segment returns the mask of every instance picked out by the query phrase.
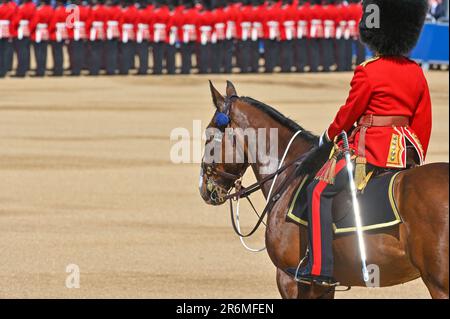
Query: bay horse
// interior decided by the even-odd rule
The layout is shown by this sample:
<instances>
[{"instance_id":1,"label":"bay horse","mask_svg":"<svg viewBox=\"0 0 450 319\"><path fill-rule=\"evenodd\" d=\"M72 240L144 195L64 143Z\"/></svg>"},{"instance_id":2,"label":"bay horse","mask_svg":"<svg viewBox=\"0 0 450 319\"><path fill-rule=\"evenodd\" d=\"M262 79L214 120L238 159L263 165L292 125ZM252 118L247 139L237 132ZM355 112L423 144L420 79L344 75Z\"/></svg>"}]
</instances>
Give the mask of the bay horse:
<instances>
[{"instance_id":1,"label":"bay horse","mask_svg":"<svg viewBox=\"0 0 450 319\"><path fill-rule=\"evenodd\" d=\"M380 272L380 286L385 287L404 283L421 277L432 298L449 298L449 262L448 253L449 219L448 208L449 174L448 163L433 163L402 171L396 179L394 187L396 203L403 222L394 226L364 232L368 264L377 264ZM334 298L335 287L327 288L299 283L284 272L288 267L296 267L305 254L308 239L306 227L302 227L286 219L286 214L291 197L299 185L302 176L298 176L286 187L268 213L266 223L265 241L268 254L276 269L276 279L279 292L282 298ZM286 163L318 146L318 137L307 131L271 107L247 97L238 97L234 85L227 80L226 96L222 96L210 82L210 88L216 113L207 128L218 128L214 118L219 113L226 113L230 120L226 127L237 129L278 128L278 162L295 132L301 131L293 141L285 159ZM222 161L208 163L202 162L199 189L202 197L207 204L218 205L224 204L212 196L212 192L219 189L228 193L232 191L235 181L244 174L247 168L251 167L258 181L263 180L266 175L262 174L260 169L263 164L258 159L251 161L247 145L243 149L245 161L238 163L226 163ZM344 286L366 286L361 274L361 265L357 242L356 233L335 235L333 242L334 260L334 277ZM285 179L294 173L295 167L291 165L278 176L275 188ZM268 195L270 183L266 183L260 186L264 196ZM218 142L224 151L226 137ZM208 187L207 182L215 184L215 190Z\"/></svg>"}]
</instances>

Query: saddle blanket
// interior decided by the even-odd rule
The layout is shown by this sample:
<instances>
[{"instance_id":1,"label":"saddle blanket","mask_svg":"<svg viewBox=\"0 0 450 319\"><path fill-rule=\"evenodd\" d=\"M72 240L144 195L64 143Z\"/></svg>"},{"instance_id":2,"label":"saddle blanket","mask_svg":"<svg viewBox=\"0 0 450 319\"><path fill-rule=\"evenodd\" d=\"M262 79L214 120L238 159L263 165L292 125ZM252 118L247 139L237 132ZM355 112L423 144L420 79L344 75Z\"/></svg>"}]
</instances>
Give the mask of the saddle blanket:
<instances>
[{"instance_id":1,"label":"saddle blanket","mask_svg":"<svg viewBox=\"0 0 450 319\"><path fill-rule=\"evenodd\" d=\"M393 186L395 179L399 172L392 172L371 178L364 190L357 195L360 208L363 230L370 230L388 227L401 223L402 221L397 209L395 201ZM340 209L333 209L333 227L335 234L355 232L356 230L354 215L351 202L350 193L348 189L343 199L340 193L337 197L344 200L339 205ZM303 226L308 226L307 199L305 180L304 180L292 197L287 215L287 218ZM333 207L337 206L334 201Z\"/></svg>"}]
</instances>

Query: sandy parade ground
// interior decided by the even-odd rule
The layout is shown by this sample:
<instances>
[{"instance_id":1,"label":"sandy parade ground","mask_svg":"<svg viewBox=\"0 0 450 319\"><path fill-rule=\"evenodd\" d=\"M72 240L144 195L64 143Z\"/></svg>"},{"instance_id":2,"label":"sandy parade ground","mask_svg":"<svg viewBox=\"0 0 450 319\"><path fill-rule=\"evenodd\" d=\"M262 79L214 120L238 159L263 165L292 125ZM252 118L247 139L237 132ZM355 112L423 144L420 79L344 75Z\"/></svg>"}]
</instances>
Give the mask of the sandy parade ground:
<instances>
[{"instance_id":1,"label":"sandy parade ground","mask_svg":"<svg viewBox=\"0 0 450 319\"><path fill-rule=\"evenodd\" d=\"M181 126L193 134L193 120L201 120L203 129L212 117L213 111L207 80L211 79L224 92L226 78L233 81L239 94L253 97L275 107L317 135L324 130L347 95L351 73L335 74L276 75L103 77L2 79L0 86L0 297L131 298L279 298L275 280L275 269L266 252L256 254L245 251L231 228L227 206L213 207L204 204L197 190L199 164L173 164L169 155L174 142L169 139L172 130ZM433 104L433 131L427 162L449 161L449 120L448 72L427 72ZM337 293L336 298L430 298L421 279L404 285L379 289L354 288L350 291ZM65 288L68 264L78 264L81 276L79 289ZM252 213L244 208L243 217L247 230L256 220ZM248 242L257 248L263 244L263 230ZM263 198L258 194L257 205L262 210Z\"/></svg>"}]
</instances>

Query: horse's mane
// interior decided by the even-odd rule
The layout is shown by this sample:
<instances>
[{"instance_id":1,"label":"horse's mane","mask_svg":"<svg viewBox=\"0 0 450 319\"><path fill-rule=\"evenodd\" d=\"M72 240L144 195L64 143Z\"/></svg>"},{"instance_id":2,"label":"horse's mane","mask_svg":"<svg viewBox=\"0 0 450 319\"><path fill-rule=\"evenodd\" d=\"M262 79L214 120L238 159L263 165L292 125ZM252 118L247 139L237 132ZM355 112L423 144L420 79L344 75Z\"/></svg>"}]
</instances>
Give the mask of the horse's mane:
<instances>
[{"instance_id":1,"label":"horse's mane","mask_svg":"<svg viewBox=\"0 0 450 319\"><path fill-rule=\"evenodd\" d=\"M295 174L298 176L303 176L308 175L312 178L328 159L333 143L327 143L318 148L318 143L319 137L307 130L306 130L297 123L291 119L290 119L272 107L249 97L240 97L240 100L257 108L294 132L301 130L300 136L310 142L313 146L297 169Z\"/></svg>"},{"instance_id":2,"label":"horse's mane","mask_svg":"<svg viewBox=\"0 0 450 319\"><path fill-rule=\"evenodd\" d=\"M309 131L306 130L293 120L285 116L277 110L270 106L254 99L250 97L245 97L240 97L240 100L257 108L262 111L281 124L289 129L294 132L301 131L300 135L305 139L313 144L317 144L318 140L318 136L315 135Z\"/></svg>"}]
</instances>

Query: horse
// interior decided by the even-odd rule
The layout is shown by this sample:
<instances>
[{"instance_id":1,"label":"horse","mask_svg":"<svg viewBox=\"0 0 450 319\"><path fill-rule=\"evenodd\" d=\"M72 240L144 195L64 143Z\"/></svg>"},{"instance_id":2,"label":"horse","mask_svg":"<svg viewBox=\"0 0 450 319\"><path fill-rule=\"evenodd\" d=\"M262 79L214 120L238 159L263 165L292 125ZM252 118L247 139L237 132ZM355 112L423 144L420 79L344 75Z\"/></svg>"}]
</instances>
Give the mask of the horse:
<instances>
[{"instance_id":1,"label":"horse","mask_svg":"<svg viewBox=\"0 0 450 319\"><path fill-rule=\"evenodd\" d=\"M364 238L367 255L367 263L378 265L380 273L380 287L384 287L402 284L421 277L432 298L449 298L449 265L448 250L449 222L448 206L449 174L448 163L432 163L402 171L394 181L395 200L402 219L402 223L386 228L364 231ZM210 81L210 88L215 111L214 116L206 129L223 130L223 139L211 137L205 143L218 143L224 157L227 136L224 128L217 125L214 119L219 113L225 113L230 118L226 128L241 129L278 128L278 138L277 163L281 161L281 157L290 143L289 150L286 154L285 163L295 160L299 155L306 154L318 146L318 137L283 115L272 107L248 97L239 97L233 84L227 80L226 95L222 96ZM307 299L318 298L331 299L335 297L336 287L323 288L318 285L308 285L298 282L284 271L290 267L296 267L305 254L308 242L308 229L287 220L286 213L292 196L304 176L295 176L278 196L267 215L265 237L267 252L276 269L277 286L282 299L292 299L296 298ZM244 145L244 161L229 164L223 160L207 162L202 161L199 188L201 196L206 203L212 205L220 205L224 204L223 194L229 194L250 166L258 182L269 176L260 169L267 163L251 157L247 143ZM361 262L355 232L335 236L333 241L334 263L334 276L341 285L351 287L356 286L367 287L361 275ZM295 175L296 164L281 171L275 184L275 189L287 178ZM270 183L265 183L260 186L263 194L266 198L269 193ZM237 133L235 139L246 139Z\"/></svg>"}]
</instances>

